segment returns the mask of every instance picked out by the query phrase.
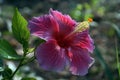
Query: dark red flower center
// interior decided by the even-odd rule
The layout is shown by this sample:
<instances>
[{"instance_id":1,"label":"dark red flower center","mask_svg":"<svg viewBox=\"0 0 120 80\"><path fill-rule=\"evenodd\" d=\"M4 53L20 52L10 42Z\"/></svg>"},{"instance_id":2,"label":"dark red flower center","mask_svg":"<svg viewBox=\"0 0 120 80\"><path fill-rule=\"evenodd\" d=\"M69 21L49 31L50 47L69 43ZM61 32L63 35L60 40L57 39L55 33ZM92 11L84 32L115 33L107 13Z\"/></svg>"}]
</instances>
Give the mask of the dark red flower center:
<instances>
[{"instance_id":1,"label":"dark red flower center","mask_svg":"<svg viewBox=\"0 0 120 80\"><path fill-rule=\"evenodd\" d=\"M63 48L67 48L71 45L72 39L70 38L65 38L64 36L60 36L60 35L56 37L57 42L59 46Z\"/></svg>"}]
</instances>

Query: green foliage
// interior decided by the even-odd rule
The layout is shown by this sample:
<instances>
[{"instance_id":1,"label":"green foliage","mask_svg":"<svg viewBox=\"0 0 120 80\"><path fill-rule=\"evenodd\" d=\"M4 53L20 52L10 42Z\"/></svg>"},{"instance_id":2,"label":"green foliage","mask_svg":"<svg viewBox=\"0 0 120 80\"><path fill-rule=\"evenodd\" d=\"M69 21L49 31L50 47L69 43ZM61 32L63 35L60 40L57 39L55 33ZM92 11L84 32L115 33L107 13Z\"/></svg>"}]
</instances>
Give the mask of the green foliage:
<instances>
[{"instance_id":1,"label":"green foliage","mask_svg":"<svg viewBox=\"0 0 120 80\"><path fill-rule=\"evenodd\" d=\"M74 10L73 9L70 15L76 20L79 21L87 20L88 18L92 18L93 16L92 12L91 7L88 3L83 3L85 4L78 4Z\"/></svg>"},{"instance_id":2,"label":"green foliage","mask_svg":"<svg viewBox=\"0 0 120 80\"><path fill-rule=\"evenodd\" d=\"M3 62L0 58L0 72L4 70L3 67Z\"/></svg>"},{"instance_id":3,"label":"green foliage","mask_svg":"<svg viewBox=\"0 0 120 80\"><path fill-rule=\"evenodd\" d=\"M117 65L119 77L120 80L120 65L119 58L119 54L117 42L115 39L116 52L116 58L117 60L116 63L117 61Z\"/></svg>"},{"instance_id":4,"label":"green foliage","mask_svg":"<svg viewBox=\"0 0 120 80\"><path fill-rule=\"evenodd\" d=\"M112 26L115 30L118 36L119 39L120 37L120 31L119 27L115 24L111 23Z\"/></svg>"},{"instance_id":5,"label":"green foliage","mask_svg":"<svg viewBox=\"0 0 120 80\"><path fill-rule=\"evenodd\" d=\"M15 9L14 15L12 21L12 28L13 34L18 41L19 42L24 46L22 47L26 47L24 48L28 47L28 42L30 35L30 33L27 27L27 23L28 24L26 20L25 20L23 16L21 16L21 15L17 9Z\"/></svg>"},{"instance_id":6,"label":"green foliage","mask_svg":"<svg viewBox=\"0 0 120 80\"><path fill-rule=\"evenodd\" d=\"M115 36L113 35L117 35L118 38L120 38L120 31L119 26L118 26L115 24L111 22L107 21L103 22L106 24L109 24L110 26L107 31L104 32L106 33L103 33L110 37Z\"/></svg>"},{"instance_id":7,"label":"green foliage","mask_svg":"<svg viewBox=\"0 0 120 80\"><path fill-rule=\"evenodd\" d=\"M37 80L35 78L29 77L25 77L20 80Z\"/></svg>"},{"instance_id":8,"label":"green foliage","mask_svg":"<svg viewBox=\"0 0 120 80\"><path fill-rule=\"evenodd\" d=\"M94 18L96 16L103 16L105 13L105 7L99 4L103 1L101 0L91 0L91 2L90 3L86 2L81 4L77 4L75 8L72 10L70 16L71 14L71 17L78 21L88 20L88 18Z\"/></svg>"},{"instance_id":9,"label":"green foliage","mask_svg":"<svg viewBox=\"0 0 120 80\"><path fill-rule=\"evenodd\" d=\"M83 19L82 15L83 16L82 12L83 6L84 5L78 4L75 9L72 10L70 14L73 19L74 17L74 19L79 21Z\"/></svg>"},{"instance_id":10,"label":"green foliage","mask_svg":"<svg viewBox=\"0 0 120 80\"><path fill-rule=\"evenodd\" d=\"M28 53L32 53L34 50L34 48L29 48L28 51Z\"/></svg>"},{"instance_id":11,"label":"green foliage","mask_svg":"<svg viewBox=\"0 0 120 80\"><path fill-rule=\"evenodd\" d=\"M19 56L10 44L10 43L3 39L0 39L0 57L7 59L16 60L22 59L21 58L21 56Z\"/></svg>"},{"instance_id":12,"label":"green foliage","mask_svg":"<svg viewBox=\"0 0 120 80\"><path fill-rule=\"evenodd\" d=\"M9 80L10 76L11 78L12 70L10 68L6 67L2 73L2 75L3 79L1 80Z\"/></svg>"},{"instance_id":13,"label":"green foliage","mask_svg":"<svg viewBox=\"0 0 120 80\"><path fill-rule=\"evenodd\" d=\"M103 58L98 48L97 49L97 45L96 44L95 53L95 54L101 65L105 71L106 75L107 76L109 80L113 80L113 76L111 75L113 75L110 69L106 63L106 62Z\"/></svg>"}]
</instances>

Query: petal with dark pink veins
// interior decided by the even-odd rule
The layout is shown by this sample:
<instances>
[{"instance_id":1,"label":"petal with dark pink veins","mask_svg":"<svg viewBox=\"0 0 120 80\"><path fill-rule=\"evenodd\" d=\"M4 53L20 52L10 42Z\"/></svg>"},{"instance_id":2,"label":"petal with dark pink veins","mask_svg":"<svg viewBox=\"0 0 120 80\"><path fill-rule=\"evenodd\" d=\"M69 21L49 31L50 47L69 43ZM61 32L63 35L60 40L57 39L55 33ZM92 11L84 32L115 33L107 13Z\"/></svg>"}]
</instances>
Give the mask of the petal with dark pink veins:
<instances>
[{"instance_id":1,"label":"petal with dark pink veins","mask_svg":"<svg viewBox=\"0 0 120 80\"><path fill-rule=\"evenodd\" d=\"M38 47L36 50L36 51L35 55L38 61L38 62L42 68L46 70L50 70L61 71L63 68L64 70L65 63L65 59L64 50L61 49L56 43L56 41L55 41L51 40L53 41L49 41L45 43L44 43L39 46Z\"/></svg>"},{"instance_id":2,"label":"petal with dark pink veins","mask_svg":"<svg viewBox=\"0 0 120 80\"><path fill-rule=\"evenodd\" d=\"M94 49L94 43L92 39L88 33L88 30L81 32L74 35L73 40L73 45L76 46L80 47L84 49L86 49L90 52L92 53Z\"/></svg>"},{"instance_id":3,"label":"petal with dark pink veins","mask_svg":"<svg viewBox=\"0 0 120 80\"><path fill-rule=\"evenodd\" d=\"M29 22L28 27L30 30L31 34L39 37L43 39L48 40L52 38L53 38L53 34L56 34L59 30L58 25L55 19L50 15L46 15L39 17L35 17L31 20Z\"/></svg>"},{"instance_id":4,"label":"petal with dark pink veins","mask_svg":"<svg viewBox=\"0 0 120 80\"><path fill-rule=\"evenodd\" d=\"M71 73L75 75L79 75L83 76L87 74L88 72L88 68L94 63L94 59L89 56L91 55L89 55L87 50L85 49L80 48L76 47L72 47L69 51L73 54L71 59L73 60L71 60L70 71L73 72Z\"/></svg>"},{"instance_id":5,"label":"petal with dark pink veins","mask_svg":"<svg viewBox=\"0 0 120 80\"><path fill-rule=\"evenodd\" d=\"M64 15L58 11L57 11L50 9L50 13L57 21L59 25L59 29L60 33L67 34L74 30L75 24L76 26L76 21L72 20L70 16L68 15Z\"/></svg>"}]
</instances>

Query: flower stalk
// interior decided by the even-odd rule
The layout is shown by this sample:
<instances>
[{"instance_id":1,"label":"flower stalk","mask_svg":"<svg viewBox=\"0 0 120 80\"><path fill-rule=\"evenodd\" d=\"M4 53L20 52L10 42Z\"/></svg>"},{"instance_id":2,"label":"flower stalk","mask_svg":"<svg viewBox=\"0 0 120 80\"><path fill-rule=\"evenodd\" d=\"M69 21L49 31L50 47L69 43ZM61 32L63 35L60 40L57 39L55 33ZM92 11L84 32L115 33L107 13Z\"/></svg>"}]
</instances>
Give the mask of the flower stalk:
<instances>
[{"instance_id":1,"label":"flower stalk","mask_svg":"<svg viewBox=\"0 0 120 80\"><path fill-rule=\"evenodd\" d=\"M16 69L13 73L10 78L10 80L12 80L15 75L20 68L24 65L33 61L35 58L34 56L29 59L26 61L25 60L28 53L29 55L28 50L28 48L24 47L23 46L24 50L23 49L24 52L23 57L20 62Z\"/></svg>"}]
</instances>

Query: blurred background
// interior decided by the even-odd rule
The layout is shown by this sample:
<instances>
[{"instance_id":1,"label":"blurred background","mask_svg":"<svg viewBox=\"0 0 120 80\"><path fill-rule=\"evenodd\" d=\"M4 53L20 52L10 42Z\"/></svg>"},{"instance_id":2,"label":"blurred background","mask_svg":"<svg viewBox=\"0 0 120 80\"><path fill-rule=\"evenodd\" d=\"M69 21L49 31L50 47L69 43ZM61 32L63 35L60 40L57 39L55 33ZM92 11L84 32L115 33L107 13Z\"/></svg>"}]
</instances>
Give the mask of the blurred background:
<instances>
[{"instance_id":1,"label":"blurred background","mask_svg":"<svg viewBox=\"0 0 120 80\"><path fill-rule=\"evenodd\" d=\"M65 14L69 14L72 18L79 22L90 18L94 19L90 26L90 34L94 41L96 47L92 55L95 59L95 62L93 66L89 69L89 73L85 76L75 76L71 75L67 69L62 72L58 73L55 72L45 71L41 69L36 61L34 61L22 67L15 77L15 79L13 80L20 80L21 76L34 77L38 80L120 80L119 78L117 64L117 55L116 51L119 51L119 55L118 55L120 58L120 0L0 0L0 38L3 38L9 41L11 45L15 48L18 53L21 53L22 49L20 44L16 41L12 34L11 27L11 22L14 11L14 8L17 7L26 20L30 19L34 16L39 16L44 14L48 14L50 8L52 8L61 12ZM5 65L7 64L12 70L16 70L15 69L18 64L16 61L4 60L2 60L4 66ZM30 43L32 47L36 42L38 40L32 36ZM118 48L117 50L115 49Z\"/></svg>"}]
</instances>

